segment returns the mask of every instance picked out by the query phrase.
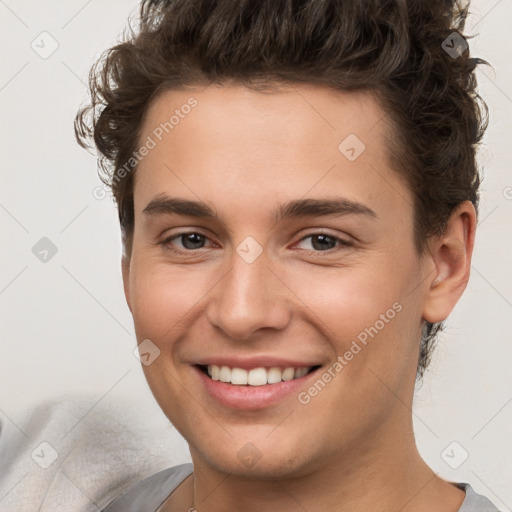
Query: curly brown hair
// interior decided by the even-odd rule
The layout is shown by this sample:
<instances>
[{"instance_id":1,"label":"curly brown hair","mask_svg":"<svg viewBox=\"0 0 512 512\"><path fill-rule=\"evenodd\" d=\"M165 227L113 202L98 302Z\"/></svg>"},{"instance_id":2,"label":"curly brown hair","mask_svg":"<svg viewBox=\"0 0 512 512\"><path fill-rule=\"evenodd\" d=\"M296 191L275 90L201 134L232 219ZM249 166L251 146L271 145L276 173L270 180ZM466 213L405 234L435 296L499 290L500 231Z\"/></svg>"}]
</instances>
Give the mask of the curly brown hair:
<instances>
[{"instance_id":1,"label":"curly brown hair","mask_svg":"<svg viewBox=\"0 0 512 512\"><path fill-rule=\"evenodd\" d=\"M190 85L235 82L258 90L279 83L303 83L323 85L342 91L368 90L373 92L395 128L390 158L396 170L409 185L415 199L414 210L415 245L420 255L424 253L428 237L441 235L454 208L463 201L470 200L477 210L480 179L476 162L476 149L487 126L487 108L477 92L475 67L485 61L471 57L462 33L468 13L468 5L454 0L142 0L137 30L130 28L123 42L107 50L91 69L89 80L91 102L76 113L75 132L78 142L88 148L92 139L99 153L100 178L111 188L117 204L125 249L129 258L134 224L133 185L137 162L132 157L140 144L139 137L142 119L152 99L162 91ZM417 375L422 376L430 360L438 334L444 324L427 322L423 329Z\"/></svg>"}]
</instances>

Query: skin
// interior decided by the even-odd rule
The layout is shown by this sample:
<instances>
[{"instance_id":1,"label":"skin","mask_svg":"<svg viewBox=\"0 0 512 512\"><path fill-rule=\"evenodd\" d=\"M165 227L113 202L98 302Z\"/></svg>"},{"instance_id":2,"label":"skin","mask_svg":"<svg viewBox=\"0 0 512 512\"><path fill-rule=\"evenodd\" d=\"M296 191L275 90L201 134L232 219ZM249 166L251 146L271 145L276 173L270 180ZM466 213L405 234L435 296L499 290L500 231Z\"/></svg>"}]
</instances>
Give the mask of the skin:
<instances>
[{"instance_id":1,"label":"skin","mask_svg":"<svg viewBox=\"0 0 512 512\"><path fill-rule=\"evenodd\" d=\"M152 392L165 414L188 441L195 473L183 482L164 504L162 511L194 509L211 512L271 510L344 511L458 511L465 492L437 477L421 459L414 441L411 412L421 331L425 321L436 322L446 319L465 289L469 275L475 228L475 210L469 201L458 206L441 237L429 240L429 251L420 258L413 244L413 197L405 183L389 164L386 142L393 133L373 95L367 92L344 93L313 85L282 86L278 91L264 94L235 84L163 92L152 101L141 126L141 142L193 95L199 104L153 148L137 167L134 190L135 224L131 254L124 257L122 265L126 299L134 319L137 340L150 339L162 352L152 364L143 367ZM270 407L254 411L239 411L220 404L208 395L191 364L202 357L268 355L318 361L328 369L362 331L371 326L397 302L403 309L307 404L300 404L295 394ZM337 196L360 202L375 212L375 217L359 214L289 218L276 223L270 212L278 205L294 199L323 199ZM208 203L217 213L212 219L169 214L147 215L142 212L150 201L161 194ZM365 143L366 150L352 163L339 151L338 145L351 133ZM248 235L255 239L264 252L249 264L235 250ZM203 246L192 251L178 235L188 230L205 235ZM249 468L237 454L249 442L262 457ZM315 243L323 233L351 242L349 248L332 241L325 251ZM189 252L178 256L170 248Z\"/></svg>"}]
</instances>

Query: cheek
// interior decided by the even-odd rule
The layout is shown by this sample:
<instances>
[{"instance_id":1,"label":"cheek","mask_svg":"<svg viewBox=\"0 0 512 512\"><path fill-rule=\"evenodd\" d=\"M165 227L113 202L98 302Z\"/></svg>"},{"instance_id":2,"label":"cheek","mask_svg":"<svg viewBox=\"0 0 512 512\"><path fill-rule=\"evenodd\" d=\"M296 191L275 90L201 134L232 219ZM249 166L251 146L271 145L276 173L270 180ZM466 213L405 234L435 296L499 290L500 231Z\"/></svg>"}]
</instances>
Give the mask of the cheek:
<instances>
[{"instance_id":1,"label":"cheek","mask_svg":"<svg viewBox=\"0 0 512 512\"><path fill-rule=\"evenodd\" d=\"M197 274L193 276L178 267L136 256L133 262L131 277L132 313L138 342L149 338L160 350L159 357L150 364L142 366L147 381L155 398L164 412L182 434L190 429L184 427L190 412L187 408L191 404L183 397L182 367L176 364L175 358L177 345L190 324L194 322L194 308L201 307L201 302L211 285Z\"/></svg>"},{"instance_id":2,"label":"cheek","mask_svg":"<svg viewBox=\"0 0 512 512\"><path fill-rule=\"evenodd\" d=\"M335 268L319 267L311 266L307 272L286 272L286 284L307 307L305 311L310 310L312 320L316 317L317 323L324 324L326 332L332 335L341 335L345 338L355 337L361 330L374 324L379 318L381 314L394 317L396 312L393 306L396 302L401 302L405 296L404 292L407 279L400 275L398 279L392 277L393 273L383 265L372 263Z\"/></svg>"},{"instance_id":3,"label":"cheek","mask_svg":"<svg viewBox=\"0 0 512 512\"><path fill-rule=\"evenodd\" d=\"M414 370L421 327L421 312L420 289L415 284L420 276L414 258L383 256L379 258L368 258L368 263L327 270L321 267L311 267L309 271L293 274L287 272L288 285L306 307L301 306L308 321L318 327L333 348L333 357L343 357L344 373L354 379L372 379L367 368L371 368L379 375L386 375L393 381L392 374L397 378Z\"/></svg>"},{"instance_id":4,"label":"cheek","mask_svg":"<svg viewBox=\"0 0 512 512\"><path fill-rule=\"evenodd\" d=\"M180 328L181 322L190 322L190 317L193 313L194 308L200 306L201 302L214 283L209 284L208 276L203 272L194 272L164 263L152 262L142 259L135 260L132 269L131 284L132 306L134 322L136 327L138 339L149 338L161 343L172 339L173 331Z\"/></svg>"}]
</instances>

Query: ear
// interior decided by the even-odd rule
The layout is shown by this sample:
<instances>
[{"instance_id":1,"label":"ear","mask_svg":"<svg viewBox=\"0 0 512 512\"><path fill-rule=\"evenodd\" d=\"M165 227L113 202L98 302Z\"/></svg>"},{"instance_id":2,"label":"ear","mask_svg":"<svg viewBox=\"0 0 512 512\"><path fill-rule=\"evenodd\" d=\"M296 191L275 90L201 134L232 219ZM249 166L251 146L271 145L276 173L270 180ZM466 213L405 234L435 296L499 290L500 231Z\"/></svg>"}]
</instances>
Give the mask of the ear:
<instances>
[{"instance_id":1,"label":"ear","mask_svg":"<svg viewBox=\"0 0 512 512\"><path fill-rule=\"evenodd\" d=\"M430 256L436 268L428 280L428 287L423 309L423 318L432 323L440 322L446 319L456 305L467 285L469 279L476 226L476 213L473 205L469 200L459 204L451 215L446 227L445 232L430 243Z\"/></svg>"},{"instance_id":2,"label":"ear","mask_svg":"<svg viewBox=\"0 0 512 512\"><path fill-rule=\"evenodd\" d=\"M131 258L123 251L121 263L123 284L125 297L128 306L131 313L132 311L130 293L130 266Z\"/></svg>"}]
</instances>

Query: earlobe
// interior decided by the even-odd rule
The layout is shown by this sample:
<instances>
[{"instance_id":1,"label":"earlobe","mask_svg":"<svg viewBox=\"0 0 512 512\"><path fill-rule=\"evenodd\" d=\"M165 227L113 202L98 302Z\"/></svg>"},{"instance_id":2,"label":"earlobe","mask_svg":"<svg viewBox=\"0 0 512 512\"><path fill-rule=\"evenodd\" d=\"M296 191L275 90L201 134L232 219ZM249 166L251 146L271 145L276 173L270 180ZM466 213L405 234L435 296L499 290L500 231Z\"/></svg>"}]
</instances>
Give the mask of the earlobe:
<instances>
[{"instance_id":1,"label":"earlobe","mask_svg":"<svg viewBox=\"0 0 512 512\"><path fill-rule=\"evenodd\" d=\"M467 286L470 272L476 225L476 214L473 204L469 201L465 201L458 206L450 217L443 234L432 241L430 257L436 266L431 279L427 280L428 287L423 310L423 318L432 323L440 322L446 319L453 309Z\"/></svg>"}]
</instances>

